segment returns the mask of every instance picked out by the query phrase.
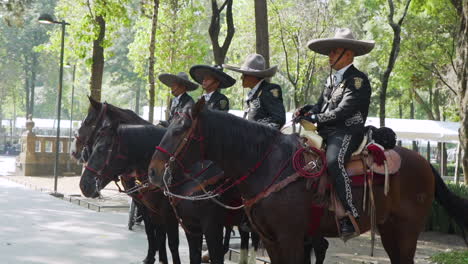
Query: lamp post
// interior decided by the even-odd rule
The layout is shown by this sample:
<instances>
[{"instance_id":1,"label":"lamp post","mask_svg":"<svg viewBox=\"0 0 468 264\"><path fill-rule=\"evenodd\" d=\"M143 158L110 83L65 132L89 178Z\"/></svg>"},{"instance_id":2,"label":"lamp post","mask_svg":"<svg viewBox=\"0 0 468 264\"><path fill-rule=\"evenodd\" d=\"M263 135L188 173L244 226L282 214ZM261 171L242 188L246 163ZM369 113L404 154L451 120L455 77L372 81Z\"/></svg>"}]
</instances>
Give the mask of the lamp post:
<instances>
[{"instance_id":1,"label":"lamp post","mask_svg":"<svg viewBox=\"0 0 468 264\"><path fill-rule=\"evenodd\" d=\"M55 21L51 15L47 14L41 14L39 18L38 17L38 22L44 24L57 24L61 25L62 29L61 41L60 60L59 80L59 84L57 98L57 127L56 138L55 153L54 176L54 191L51 195L58 196L63 196L59 194L57 192L58 170L59 168L60 134L61 107L62 92L63 74L64 49L64 45L65 29L66 25L71 25L63 20L61 21Z\"/></svg>"}]
</instances>

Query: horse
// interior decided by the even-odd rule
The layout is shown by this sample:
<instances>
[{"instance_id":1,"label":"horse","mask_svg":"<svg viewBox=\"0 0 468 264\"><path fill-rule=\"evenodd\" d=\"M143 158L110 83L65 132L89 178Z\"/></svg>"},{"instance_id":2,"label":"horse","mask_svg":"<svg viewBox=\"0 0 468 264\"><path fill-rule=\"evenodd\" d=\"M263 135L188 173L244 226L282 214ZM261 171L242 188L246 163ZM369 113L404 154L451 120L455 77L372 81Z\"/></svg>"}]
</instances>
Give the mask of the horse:
<instances>
[{"instance_id":1,"label":"horse","mask_svg":"<svg viewBox=\"0 0 468 264\"><path fill-rule=\"evenodd\" d=\"M117 121L121 124L141 124L146 125L151 123L143 119L134 112L128 109L123 109L107 103L101 103L88 96L90 104L87 115L83 121L75 136L70 148L70 154L72 158L81 163L86 162L86 156L92 145L96 133L106 120L110 120Z\"/></svg>"},{"instance_id":2,"label":"horse","mask_svg":"<svg viewBox=\"0 0 468 264\"><path fill-rule=\"evenodd\" d=\"M80 185L84 191L85 196L92 196L97 193L111 182L118 180L118 175L123 175L121 178L126 193L130 195L137 201L145 206L158 236L156 241L160 243L166 243L160 238L167 233L169 247L172 255L173 263L181 263L178 250L179 243L178 230L178 223L171 207L164 195L156 189L146 188L141 188L138 181L145 182L144 175L138 175L142 166L146 168L148 164L144 164L144 158L149 159L154 149L153 144L157 144L166 130L160 129L153 126L146 126L146 129L156 130L156 132L150 134L154 137L149 138L145 137L145 144L140 144L140 149L126 148L132 145L132 141L138 140L145 135L145 131L124 138L119 136L115 136L111 133L117 130L117 122L109 126L104 125L98 132L94 141L90 155L81 177ZM166 256L160 254L160 261L168 264ZM154 250L158 247L150 246L149 248ZM154 263L154 256L150 261ZM132 175L135 171L137 175ZM139 190L138 195L135 190ZM145 226L150 223L145 222Z\"/></svg>"},{"instance_id":3,"label":"horse","mask_svg":"<svg viewBox=\"0 0 468 264\"><path fill-rule=\"evenodd\" d=\"M221 191L237 186L242 196L248 216L254 228L260 235L269 255L272 264L287 263L304 263L304 238L307 234L310 220L321 215L320 225L317 231L320 236L335 237L339 236L334 216L327 208L322 208L319 212L311 213L310 207L316 202L318 188L308 188L308 181L303 177L298 177L293 165L292 158L302 146L298 134L284 135L279 131L229 114L205 109L205 102L202 97L193 107L191 111L174 119L153 156L148 171L151 183L162 187L164 179L170 178L172 169L179 166L186 167L203 159L211 160L226 172L223 181L227 183ZM441 177L428 162L416 152L396 146L394 150L400 155L402 162L399 172L389 179L391 187L388 194L384 195L384 186L375 185L372 192L376 210L375 217L377 227L384 247L392 263L414 263L414 257L418 236L425 226L425 220L429 213L434 197L463 228L468 227L468 200L458 197L449 190ZM371 217L362 211L362 204L356 198L361 217L358 224L361 232L367 232L371 226ZM352 189L353 197L363 197L363 186Z\"/></svg>"},{"instance_id":4,"label":"horse","mask_svg":"<svg viewBox=\"0 0 468 264\"><path fill-rule=\"evenodd\" d=\"M97 132L106 121L113 120L124 124L151 124L146 121L130 110L120 108L107 103L101 103L96 101L89 96L90 105L88 113L77 132L71 147L71 157L79 162L85 162L89 157L89 153L92 149L92 147ZM146 207L141 204L137 203L138 210L142 213L148 244L147 254L142 263L153 263L156 251L159 251L159 257L162 262L167 261L166 245L165 242L166 234L162 231L158 230L152 223L151 216L147 211ZM99 196L99 192L95 192L94 188L87 189L90 183L83 182L83 178L80 179L80 188L85 196L95 198Z\"/></svg>"},{"instance_id":5,"label":"horse","mask_svg":"<svg viewBox=\"0 0 468 264\"><path fill-rule=\"evenodd\" d=\"M225 224L225 220L229 215L228 210L209 200L198 201L174 200L169 201L159 189L155 189L150 186L146 187L139 187L148 183L147 176L141 173L132 177L125 176L121 177L125 190L132 192L136 196L135 200L139 200L152 211L159 212L158 217L165 219L163 224L170 225L168 236L171 252L175 251L175 245L171 247L171 231L176 233L177 227L174 211L181 220L182 225L185 229L189 246L191 263L201 263L201 256L202 236L205 235L206 240L210 254L211 263L223 263L224 255L228 251L230 233L232 229L232 224L240 224L240 215L234 215L230 225L226 226L226 234L223 241L223 228ZM165 132L165 128L159 128L152 125L110 125L102 128L97 134L91 155L82 177L89 179L85 181L88 185L88 189L96 188L96 192L103 188L110 182L117 179L118 175L128 175L128 172L139 171L146 171L153 152ZM198 183L191 181L182 181L173 184L173 191L182 193L199 193ZM222 174L219 168L207 166L206 164L198 164L191 170L196 171L202 171L201 165L206 168L197 180L203 182L204 178L209 178L216 174ZM241 242L243 250L247 249L249 240L245 238L245 232L240 232L244 238ZM221 201L228 203L236 194L226 195L221 196Z\"/></svg>"}]
</instances>

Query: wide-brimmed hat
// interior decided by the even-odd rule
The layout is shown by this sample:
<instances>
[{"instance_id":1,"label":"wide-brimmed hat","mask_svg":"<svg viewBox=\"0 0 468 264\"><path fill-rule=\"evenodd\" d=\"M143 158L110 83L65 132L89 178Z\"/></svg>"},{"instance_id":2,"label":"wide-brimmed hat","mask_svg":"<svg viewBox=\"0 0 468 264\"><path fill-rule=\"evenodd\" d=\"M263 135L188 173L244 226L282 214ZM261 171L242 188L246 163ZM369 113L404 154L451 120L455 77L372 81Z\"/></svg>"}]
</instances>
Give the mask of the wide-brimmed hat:
<instances>
[{"instance_id":1,"label":"wide-brimmed hat","mask_svg":"<svg viewBox=\"0 0 468 264\"><path fill-rule=\"evenodd\" d=\"M373 41L364 41L355 39L351 30L347 28L337 29L334 37L332 38L315 39L308 42L307 46L312 50L316 52L324 55L328 55L332 49L338 48L342 48L354 51L355 56L359 56L364 55L370 52L374 48L375 42Z\"/></svg>"},{"instance_id":2,"label":"wide-brimmed hat","mask_svg":"<svg viewBox=\"0 0 468 264\"><path fill-rule=\"evenodd\" d=\"M243 74L249 75L262 78L267 78L271 77L275 74L277 70L277 66L269 67L271 68L266 68L266 64L265 60L263 56L259 54L249 54L245 60L242 66L238 66L226 64L223 64L223 67L227 69L242 73Z\"/></svg>"},{"instance_id":3,"label":"wide-brimmed hat","mask_svg":"<svg viewBox=\"0 0 468 264\"><path fill-rule=\"evenodd\" d=\"M188 91L192 91L197 89L198 85L195 83L189 80L188 74L184 72L180 72L176 75L167 73L160 74L158 77L160 81L164 84L169 87L172 87L174 83L178 83L184 85L187 89Z\"/></svg>"},{"instance_id":4,"label":"wide-brimmed hat","mask_svg":"<svg viewBox=\"0 0 468 264\"><path fill-rule=\"evenodd\" d=\"M202 84L205 76L210 75L220 81L220 85L219 88L226 88L230 87L235 84L236 80L224 72L222 67L218 65L211 66L207 65L195 65L191 67L189 72L191 76L197 83Z\"/></svg>"}]
</instances>

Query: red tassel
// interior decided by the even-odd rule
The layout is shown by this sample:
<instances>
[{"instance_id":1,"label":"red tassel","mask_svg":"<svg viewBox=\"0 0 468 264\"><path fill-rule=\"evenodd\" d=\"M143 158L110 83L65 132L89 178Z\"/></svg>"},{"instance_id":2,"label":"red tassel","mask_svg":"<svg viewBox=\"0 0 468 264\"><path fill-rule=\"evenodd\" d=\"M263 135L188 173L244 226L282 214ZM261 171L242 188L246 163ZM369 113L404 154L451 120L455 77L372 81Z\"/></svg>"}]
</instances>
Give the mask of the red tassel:
<instances>
[{"instance_id":1,"label":"red tassel","mask_svg":"<svg viewBox=\"0 0 468 264\"><path fill-rule=\"evenodd\" d=\"M373 143L367 146L367 150L372 154L374 162L378 165L380 166L384 164L384 162L386 159L383 147L377 144Z\"/></svg>"}]
</instances>

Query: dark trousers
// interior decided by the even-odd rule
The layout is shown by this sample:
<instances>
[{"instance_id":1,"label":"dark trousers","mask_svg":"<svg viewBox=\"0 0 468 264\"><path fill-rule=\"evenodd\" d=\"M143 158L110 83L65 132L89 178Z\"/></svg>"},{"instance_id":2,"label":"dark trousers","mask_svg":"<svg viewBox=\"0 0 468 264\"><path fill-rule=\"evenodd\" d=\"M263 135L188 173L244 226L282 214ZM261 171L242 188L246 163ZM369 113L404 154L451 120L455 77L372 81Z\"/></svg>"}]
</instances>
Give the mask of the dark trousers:
<instances>
[{"instance_id":1,"label":"dark trousers","mask_svg":"<svg viewBox=\"0 0 468 264\"><path fill-rule=\"evenodd\" d=\"M328 174L334 179L336 192L346 211L350 212L355 217L359 217L358 211L354 205L352 196L351 181L346 171L345 166L346 162L350 159L351 155L359 146L363 138L363 133L347 133L344 131L336 131L325 136L327 147L326 154Z\"/></svg>"}]
</instances>

